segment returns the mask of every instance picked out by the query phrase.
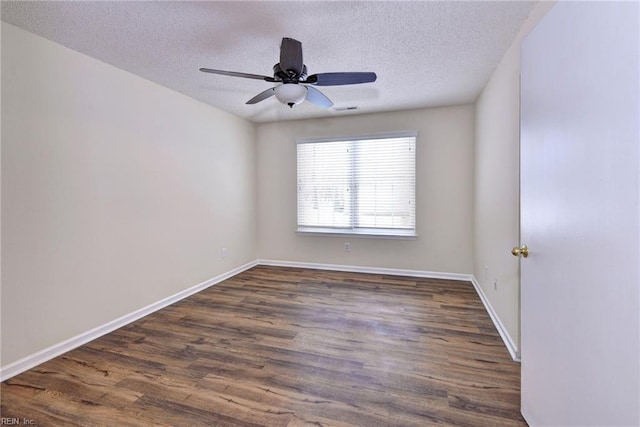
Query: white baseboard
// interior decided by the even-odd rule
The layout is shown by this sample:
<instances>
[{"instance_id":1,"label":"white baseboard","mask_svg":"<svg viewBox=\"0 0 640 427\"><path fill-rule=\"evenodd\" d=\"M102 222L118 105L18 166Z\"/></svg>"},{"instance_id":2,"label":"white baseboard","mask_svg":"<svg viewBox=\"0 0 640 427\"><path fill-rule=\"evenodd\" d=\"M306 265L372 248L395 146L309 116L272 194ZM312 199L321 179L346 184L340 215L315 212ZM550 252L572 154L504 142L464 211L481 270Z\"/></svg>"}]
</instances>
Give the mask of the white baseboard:
<instances>
[{"instance_id":1,"label":"white baseboard","mask_svg":"<svg viewBox=\"0 0 640 427\"><path fill-rule=\"evenodd\" d=\"M507 330L494 310L475 277L471 274L471 281L485 308L488 313L513 360L520 363L520 356L518 347L514 342Z\"/></svg>"},{"instance_id":2,"label":"white baseboard","mask_svg":"<svg viewBox=\"0 0 640 427\"><path fill-rule=\"evenodd\" d=\"M42 350L5 366L0 367L0 382L10 378L86 343L100 337L126 325L216 284L234 276L257 265L257 261L253 261L182 291L93 329Z\"/></svg>"},{"instance_id":3,"label":"white baseboard","mask_svg":"<svg viewBox=\"0 0 640 427\"><path fill-rule=\"evenodd\" d=\"M258 259L258 265L301 268L366 273L428 278L458 280L471 282L511 356L514 361L520 362L520 359L517 347L486 297L475 277L471 274L448 273L427 271L368 267L329 264L298 262L275 260L266 260Z\"/></svg>"},{"instance_id":4,"label":"white baseboard","mask_svg":"<svg viewBox=\"0 0 640 427\"><path fill-rule=\"evenodd\" d=\"M454 280L471 281L472 275L467 274L436 272L417 270L411 270L387 268L370 267L330 264L284 261L278 260L266 260L260 259L256 262L260 265L286 267L327 270L338 271L390 275L429 278Z\"/></svg>"}]
</instances>

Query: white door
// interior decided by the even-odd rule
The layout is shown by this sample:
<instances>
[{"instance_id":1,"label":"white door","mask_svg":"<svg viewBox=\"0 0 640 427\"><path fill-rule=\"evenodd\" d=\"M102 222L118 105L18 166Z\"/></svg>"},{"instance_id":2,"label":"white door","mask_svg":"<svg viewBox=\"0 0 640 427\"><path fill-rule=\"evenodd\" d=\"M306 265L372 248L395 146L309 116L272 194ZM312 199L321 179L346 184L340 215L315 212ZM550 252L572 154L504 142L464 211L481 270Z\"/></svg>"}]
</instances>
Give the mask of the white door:
<instances>
[{"instance_id":1,"label":"white door","mask_svg":"<svg viewBox=\"0 0 640 427\"><path fill-rule=\"evenodd\" d=\"M639 2L627 2L561 2L555 5L523 42L521 57L521 242L529 247L529 256L521 259L521 311L522 414L531 426L640 426L640 274L639 146L640 142L639 78Z\"/></svg>"}]
</instances>

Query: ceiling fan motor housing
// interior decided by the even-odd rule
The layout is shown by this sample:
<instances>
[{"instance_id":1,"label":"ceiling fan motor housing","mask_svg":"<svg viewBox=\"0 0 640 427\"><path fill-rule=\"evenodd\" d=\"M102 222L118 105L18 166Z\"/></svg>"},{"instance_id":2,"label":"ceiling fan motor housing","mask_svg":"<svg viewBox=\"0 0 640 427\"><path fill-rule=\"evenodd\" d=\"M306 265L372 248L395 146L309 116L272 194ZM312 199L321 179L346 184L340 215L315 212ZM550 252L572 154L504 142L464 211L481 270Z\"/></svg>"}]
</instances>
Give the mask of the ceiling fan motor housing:
<instances>
[{"instance_id":1,"label":"ceiling fan motor housing","mask_svg":"<svg viewBox=\"0 0 640 427\"><path fill-rule=\"evenodd\" d=\"M307 77L307 69L306 65L303 65L302 72L298 74L290 74L285 71L281 67L279 63L278 63L273 66L274 79L282 81L284 83L296 83L301 80L305 80Z\"/></svg>"}]
</instances>

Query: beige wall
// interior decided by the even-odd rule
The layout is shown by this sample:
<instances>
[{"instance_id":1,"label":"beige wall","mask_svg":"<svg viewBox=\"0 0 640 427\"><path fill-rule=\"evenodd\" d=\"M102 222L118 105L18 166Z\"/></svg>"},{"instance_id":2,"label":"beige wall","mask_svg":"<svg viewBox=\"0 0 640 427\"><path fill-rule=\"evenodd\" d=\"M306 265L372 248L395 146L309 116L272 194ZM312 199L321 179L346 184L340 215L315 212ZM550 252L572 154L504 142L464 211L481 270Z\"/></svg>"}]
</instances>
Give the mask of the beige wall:
<instances>
[{"instance_id":1,"label":"beige wall","mask_svg":"<svg viewBox=\"0 0 640 427\"><path fill-rule=\"evenodd\" d=\"M519 347L520 298L519 289L519 262L510 253L511 248L519 243L519 121L520 102L519 91L520 67L520 42L552 6L554 2L540 2L535 6L520 32L498 66L476 102L475 158L474 187L474 275L494 310L507 331L515 347Z\"/></svg>"},{"instance_id":2,"label":"beige wall","mask_svg":"<svg viewBox=\"0 0 640 427\"><path fill-rule=\"evenodd\" d=\"M176 293L256 259L255 128L250 123L7 24L2 23L2 314L2 366ZM229 258L220 259L222 246L228 248Z\"/></svg>"},{"instance_id":3,"label":"beige wall","mask_svg":"<svg viewBox=\"0 0 640 427\"><path fill-rule=\"evenodd\" d=\"M519 298L518 263L508 252L518 241L519 44L522 38L554 3L538 4L475 104L471 105L255 125L3 23L2 28L2 150L1 155L2 285L2 366L258 258L275 260L474 274L516 346L519 339ZM417 170L417 240L404 240L296 235L295 142L297 138L367 134L410 130L418 131ZM229 248L229 258L220 259L221 247ZM351 253L342 251L345 241L351 242Z\"/></svg>"},{"instance_id":4,"label":"beige wall","mask_svg":"<svg viewBox=\"0 0 640 427\"><path fill-rule=\"evenodd\" d=\"M429 271L468 274L472 272L472 233L474 106L459 106L331 118L261 124L257 126L259 243L258 256L262 259ZM396 131L417 131L417 240L399 240L366 238L296 235L296 138L345 136L391 132ZM345 253L342 246L348 241L351 245L351 252Z\"/></svg>"}]
</instances>

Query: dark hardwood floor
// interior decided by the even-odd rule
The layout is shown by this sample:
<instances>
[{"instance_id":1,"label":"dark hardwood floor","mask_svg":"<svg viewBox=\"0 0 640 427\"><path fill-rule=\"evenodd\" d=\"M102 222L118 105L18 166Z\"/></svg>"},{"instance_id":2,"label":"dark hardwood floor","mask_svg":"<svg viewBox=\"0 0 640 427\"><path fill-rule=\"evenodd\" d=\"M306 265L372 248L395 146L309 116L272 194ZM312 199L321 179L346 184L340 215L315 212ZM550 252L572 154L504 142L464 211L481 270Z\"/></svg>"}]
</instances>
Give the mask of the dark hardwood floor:
<instances>
[{"instance_id":1,"label":"dark hardwood floor","mask_svg":"<svg viewBox=\"0 0 640 427\"><path fill-rule=\"evenodd\" d=\"M512 361L471 284L466 282L260 266L250 270L8 380L0 385L1 416L32 420L37 426L199 426L426 426L433 425L478 426L527 426L519 412L519 365Z\"/></svg>"}]
</instances>

